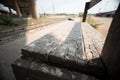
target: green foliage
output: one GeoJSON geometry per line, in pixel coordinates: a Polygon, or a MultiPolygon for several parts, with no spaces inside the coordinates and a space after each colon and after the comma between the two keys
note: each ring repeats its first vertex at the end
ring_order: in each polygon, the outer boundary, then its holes
{"type": "Polygon", "coordinates": [[[12,27],[15,26],[19,25],[14,22],[13,21],[12,17],[8,15],[0,15],[0,24],[12,27]]]}

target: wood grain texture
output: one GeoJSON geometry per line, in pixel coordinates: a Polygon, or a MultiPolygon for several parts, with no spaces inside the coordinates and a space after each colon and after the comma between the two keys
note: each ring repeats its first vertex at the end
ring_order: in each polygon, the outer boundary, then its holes
{"type": "Polygon", "coordinates": [[[86,57],[86,59],[89,63],[90,64],[97,65],[95,66],[99,67],[98,72],[103,72],[105,75],[106,71],[101,57],[103,45],[104,45],[105,37],[99,32],[87,23],[82,23],[81,25],[82,29],[84,44],[84,50],[83,51],[86,57]]]}
{"type": "Polygon", "coordinates": [[[84,51],[87,58],[87,60],[96,59],[94,58],[99,58],[101,56],[102,50],[104,44],[105,38],[102,34],[93,28],[88,24],[87,23],[83,23],[81,24],[83,36],[84,42],[84,47],[85,47],[84,51]]]}
{"type": "Polygon", "coordinates": [[[35,41],[29,45],[22,49],[22,58],[24,59],[28,59],[34,61],[41,62],[45,62],[58,67],[67,68],[67,69],[75,71],[80,72],[91,74],[97,76],[97,77],[105,75],[104,74],[104,69],[100,58],[97,57],[100,57],[102,47],[101,46],[103,41],[100,39],[101,37],[100,33],[96,32],[95,30],[91,28],[86,28],[89,26],[87,25],[83,25],[84,29],[83,27],[81,31],[81,29],[80,22],[73,22],[75,21],[71,22],[70,23],[68,26],[63,26],[57,30],[47,34],[39,39],[35,41]],[[84,37],[84,41],[85,45],[83,47],[83,39],[84,37]],[[82,34],[83,32],[83,36],[82,38],[82,34]],[[100,38],[96,40],[96,38],[100,38]],[[82,48],[85,47],[85,49],[82,48]],[[93,34],[95,35],[90,35],[93,34]],[[96,35],[98,36],[95,36],[96,35]]]}
{"type": "Polygon", "coordinates": [[[34,57],[39,57],[35,54],[38,54],[45,55],[46,59],[45,57],[45,61],[48,61],[48,56],[51,57],[49,56],[54,56],[59,58],[59,57],[65,60],[69,60],[73,61],[78,62],[81,60],[83,60],[82,45],[82,38],[81,33],[80,24],[79,22],[77,23],[73,23],[75,24],[74,26],[72,25],[73,26],[68,25],[68,27],[61,27],[64,29],[59,29],[59,31],[55,31],[51,33],[47,34],[39,39],[39,40],[36,41],[27,46],[23,49],[22,50],[22,54],[31,57],[29,56],[34,57]],[[31,54],[31,55],[28,53],[29,51],[31,54]]]}
{"type": "Polygon", "coordinates": [[[71,71],[70,71],[66,69],[54,67],[43,63],[39,63],[31,61],[19,59],[17,60],[12,64],[13,70],[16,75],[16,79],[19,80],[98,80],[97,78],[87,75],[84,74],[71,71]]]}

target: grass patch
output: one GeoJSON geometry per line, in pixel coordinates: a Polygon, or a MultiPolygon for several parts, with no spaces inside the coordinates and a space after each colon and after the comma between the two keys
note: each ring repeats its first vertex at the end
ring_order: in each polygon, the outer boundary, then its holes
{"type": "Polygon", "coordinates": [[[5,31],[3,30],[7,31],[8,29],[8,31],[12,29],[13,31],[18,28],[20,28],[22,24],[26,24],[26,20],[22,18],[13,18],[13,16],[4,14],[0,15],[0,30],[1,30],[5,31]]]}
{"type": "Polygon", "coordinates": [[[0,25],[3,25],[7,27],[13,27],[18,26],[24,24],[31,25],[45,23],[49,22],[58,21],[62,19],[63,18],[46,18],[42,17],[37,19],[31,18],[25,18],[27,19],[21,18],[13,18],[9,15],[0,15],[0,25]]]}
{"type": "Polygon", "coordinates": [[[100,25],[102,25],[95,20],[89,16],[88,17],[86,20],[92,27],[96,28],[100,25]]]}
{"type": "Polygon", "coordinates": [[[65,19],[63,18],[51,18],[43,17],[36,19],[30,17],[26,18],[14,18],[9,15],[0,15],[0,30],[4,31],[8,31],[12,29],[14,32],[14,30],[23,29],[34,27],[33,25],[40,24],[38,25],[45,24],[51,22],[59,21],[65,19]]]}
{"type": "Polygon", "coordinates": [[[19,24],[15,23],[10,15],[0,15],[0,24],[3,25],[11,27],[16,26],[19,24]]]}
{"type": "MultiPolygon", "coordinates": [[[[97,27],[102,24],[99,23],[90,16],[89,15],[86,19],[86,22],[90,24],[92,27],[97,28],[99,28],[97,27]]],[[[80,18],[81,23],[83,18],[81,17],[80,17],[80,18]]]]}
{"type": "Polygon", "coordinates": [[[29,25],[41,23],[50,21],[50,20],[46,18],[42,18],[36,19],[30,18],[32,19],[28,19],[27,21],[27,25],[29,25]]]}
{"type": "Polygon", "coordinates": [[[27,20],[27,25],[31,25],[36,24],[44,23],[56,21],[62,20],[62,18],[40,18],[36,19],[30,18],[32,19],[27,20]]]}

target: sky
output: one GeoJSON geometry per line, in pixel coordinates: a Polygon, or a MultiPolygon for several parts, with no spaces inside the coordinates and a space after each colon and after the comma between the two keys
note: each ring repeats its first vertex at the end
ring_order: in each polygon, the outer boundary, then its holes
{"type": "MultiPolygon", "coordinates": [[[[50,14],[57,13],[63,13],[76,14],[80,13],[84,11],[85,3],[91,1],[89,0],[37,0],[36,4],[37,3],[38,12],[41,13],[52,13],[50,14]]],[[[103,0],[100,2],[95,6],[91,8],[88,12],[89,13],[93,13],[104,12],[109,11],[116,10],[120,2],[120,0],[103,0]]]]}

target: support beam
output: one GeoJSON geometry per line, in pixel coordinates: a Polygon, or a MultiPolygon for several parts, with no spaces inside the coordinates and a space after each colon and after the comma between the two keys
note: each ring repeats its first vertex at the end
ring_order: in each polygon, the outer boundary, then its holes
{"type": "Polygon", "coordinates": [[[103,60],[106,66],[108,72],[107,79],[108,80],[118,80],[120,79],[119,75],[120,71],[120,3],[119,6],[116,12],[110,27],[107,38],[106,39],[105,44],[103,48],[102,54],[103,60]]]}
{"type": "Polygon", "coordinates": [[[16,10],[18,17],[21,17],[22,15],[20,11],[20,9],[18,5],[17,0],[14,0],[15,5],[16,9],[16,10]]]}
{"type": "Polygon", "coordinates": [[[90,4],[89,5],[89,10],[91,8],[101,1],[102,0],[91,0],[90,4]]]}
{"type": "Polygon", "coordinates": [[[11,15],[13,14],[11,8],[9,6],[8,8],[11,15]]]}
{"type": "Polygon", "coordinates": [[[84,15],[83,13],[83,18],[82,22],[85,22],[86,20],[88,10],[90,2],[86,2],[85,6],[84,15]]]}
{"type": "Polygon", "coordinates": [[[94,6],[102,0],[91,0],[90,2],[86,2],[85,6],[84,15],[83,13],[83,18],[82,22],[85,22],[86,20],[88,9],[92,8],[94,6]]]}
{"type": "Polygon", "coordinates": [[[39,14],[38,13],[36,4],[36,0],[30,0],[31,8],[30,6],[31,10],[30,10],[33,18],[39,18],[39,14]]]}

